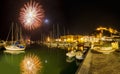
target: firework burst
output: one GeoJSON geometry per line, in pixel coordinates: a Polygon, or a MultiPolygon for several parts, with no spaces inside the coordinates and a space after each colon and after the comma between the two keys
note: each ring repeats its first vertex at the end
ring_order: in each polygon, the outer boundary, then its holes
{"type": "Polygon", "coordinates": [[[44,10],[43,10],[41,5],[39,3],[35,3],[37,2],[31,0],[31,1],[25,4],[24,3],[23,9],[22,7],[20,11],[20,15],[19,19],[21,23],[26,29],[31,30],[38,28],[42,23],[44,16],[44,10]]]}
{"type": "Polygon", "coordinates": [[[22,72],[22,74],[38,74],[38,71],[40,71],[42,67],[40,60],[37,56],[33,55],[28,55],[24,57],[24,58],[20,64],[20,68],[22,72]]]}

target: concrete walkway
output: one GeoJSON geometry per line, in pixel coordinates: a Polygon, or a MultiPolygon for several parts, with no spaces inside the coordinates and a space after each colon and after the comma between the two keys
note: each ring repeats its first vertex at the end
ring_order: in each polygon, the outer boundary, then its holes
{"type": "Polygon", "coordinates": [[[116,52],[116,51],[109,54],[100,54],[102,53],[93,52],[89,50],[89,51],[84,61],[83,60],[83,65],[82,63],[81,67],[79,67],[76,73],[77,74],[120,74],[120,52],[116,52]]]}
{"type": "Polygon", "coordinates": [[[90,69],[89,69],[91,64],[91,60],[92,54],[90,49],[87,54],[85,59],[84,60],[82,64],[78,69],[76,73],[77,74],[88,74],[90,69]]]}
{"type": "Polygon", "coordinates": [[[93,52],[92,53],[91,66],[90,67],[89,74],[120,74],[120,52],[113,52],[109,54],[101,54],[93,52]]]}

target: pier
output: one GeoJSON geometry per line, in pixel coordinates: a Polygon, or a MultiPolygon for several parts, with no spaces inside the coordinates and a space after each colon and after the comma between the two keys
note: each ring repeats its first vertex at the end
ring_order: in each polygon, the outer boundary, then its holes
{"type": "Polygon", "coordinates": [[[87,55],[82,64],[78,69],[76,73],[77,74],[120,74],[120,52],[118,51],[113,52],[109,54],[103,54],[91,51],[92,50],[89,50],[87,55]]]}
{"type": "Polygon", "coordinates": [[[91,66],[90,62],[91,64],[91,58],[92,56],[91,49],[90,49],[87,54],[86,57],[83,62],[82,65],[81,64],[75,74],[88,74],[90,69],[90,64],[91,66]]]}

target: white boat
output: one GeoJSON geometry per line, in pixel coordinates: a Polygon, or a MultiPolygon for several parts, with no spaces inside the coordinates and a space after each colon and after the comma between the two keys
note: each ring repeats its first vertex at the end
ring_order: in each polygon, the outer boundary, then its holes
{"type": "MultiPolygon", "coordinates": [[[[12,25],[12,41],[11,45],[8,45],[4,46],[6,50],[17,51],[25,50],[26,46],[20,43],[17,43],[17,41],[14,42],[13,39],[13,22],[12,25]],[[15,42],[16,42],[16,43],[15,44],[15,42]]],[[[18,39],[18,34],[16,36],[18,39]]],[[[21,34],[21,33],[20,32],[20,34],[21,34]]],[[[20,35],[20,37],[21,37],[21,36],[20,35]]]]}
{"type": "Polygon", "coordinates": [[[75,57],[76,53],[75,51],[71,51],[67,53],[66,52],[66,56],[68,56],[70,58],[75,57]]]}
{"type": "Polygon", "coordinates": [[[83,59],[83,53],[81,51],[77,51],[75,57],[77,57],[75,58],[79,60],[83,59]]]}
{"type": "Polygon", "coordinates": [[[100,47],[97,49],[93,49],[93,50],[104,54],[108,54],[115,51],[116,49],[111,48],[113,47],[100,47]]]}
{"type": "Polygon", "coordinates": [[[25,47],[21,47],[14,45],[8,45],[10,46],[5,46],[5,49],[8,50],[12,50],[16,51],[21,50],[25,50],[25,47]]]}

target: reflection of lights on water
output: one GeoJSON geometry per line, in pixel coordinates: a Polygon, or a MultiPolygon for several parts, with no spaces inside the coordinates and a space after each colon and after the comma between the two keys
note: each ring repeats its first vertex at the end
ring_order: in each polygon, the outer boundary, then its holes
{"type": "Polygon", "coordinates": [[[40,71],[42,67],[40,60],[37,56],[33,55],[28,55],[24,57],[24,58],[20,64],[20,68],[22,72],[22,74],[38,74],[38,71],[40,71]]]}
{"type": "Polygon", "coordinates": [[[45,60],[45,64],[46,63],[49,61],[45,60]]]}

